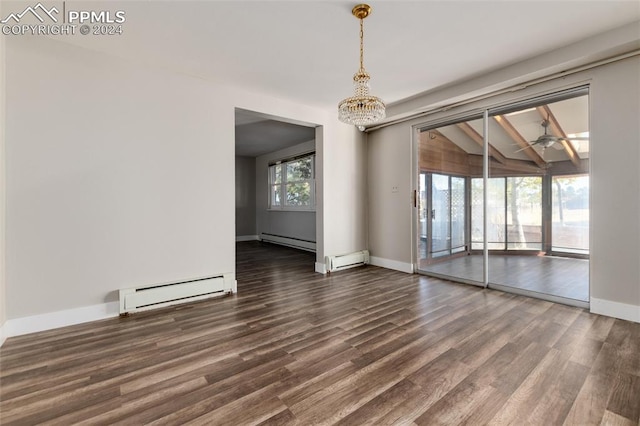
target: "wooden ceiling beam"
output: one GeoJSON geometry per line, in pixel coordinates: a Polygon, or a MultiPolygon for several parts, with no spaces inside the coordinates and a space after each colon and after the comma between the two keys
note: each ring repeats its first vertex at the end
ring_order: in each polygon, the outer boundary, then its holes
{"type": "MultiPolygon", "coordinates": [[[[537,166],[528,160],[519,160],[509,159],[506,164],[501,164],[494,160],[491,161],[490,166],[489,177],[515,176],[542,176],[548,173],[548,169],[544,169],[537,166]]],[[[481,155],[470,155],[469,163],[471,167],[476,173],[471,175],[473,177],[481,177],[483,164],[481,155]]]]}
{"type": "MultiPolygon", "coordinates": [[[[480,146],[482,147],[484,143],[481,135],[466,122],[461,123],[456,123],[457,127],[461,130],[470,138],[480,146]]],[[[492,157],[497,161],[502,164],[507,164],[508,159],[493,146],[489,143],[488,149],[490,157],[492,157]]]]}
{"type": "Polygon", "coordinates": [[[504,115],[497,115],[492,117],[509,136],[535,164],[539,167],[546,168],[546,162],[528,142],[515,128],[504,115]]]}
{"type": "MultiPolygon", "coordinates": [[[[551,111],[547,104],[541,106],[535,107],[542,118],[549,121],[549,128],[552,135],[559,137],[566,138],[567,134],[562,129],[557,119],[551,111]]],[[[567,140],[561,140],[561,141],[566,153],[574,165],[579,168],[581,165],[580,159],[576,150],[572,143],[567,140]]]]}

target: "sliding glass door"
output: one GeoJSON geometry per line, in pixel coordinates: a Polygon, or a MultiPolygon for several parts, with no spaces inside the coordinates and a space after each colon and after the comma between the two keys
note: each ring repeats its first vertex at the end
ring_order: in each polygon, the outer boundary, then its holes
{"type": "Polygon", "coordinates": [[[428,259],[435,259],[448,256],[465,250],[465,187],[466,183],[464,178],[432,173],[422,173],[426,185],[428,185],[426,201],[425,209],[430,220],[425,222],[426,228],[425,234],[428,259]]]}
{"type": "Polygon", "coordinates": [[[566,302],[582,306],[589,301],[588,265],[589,249],[589,158],[588,95],[586,88],[488,110],[485,130],[483,119],[478,117],[420,129],[418,145],[418,190],[419,194],[418,229],[418,270],[423,273],[566,302]],[[485,175],[483,151],[487,153],[485,175]]]}
{"type": "MultiPolygon", "coordinates": [[[[418,184],[418,242],[419,270],[426,271],[434,275],[454,277],[465,282],[482,284],[482,269],[481,260],[467,256],[471,251],[471,233],[479,231],[471,229],[470,212],[471,191],[470,184],[473,176],[481,172],[482,136],[482,119],[477,119],[431,129],[420,133],[420,158],[418,184]],[[460,146],[456,144],[466,134],[472,135],[473,139],[470,144],[460,146]],[[472,150],[474,157],[470,159],[467,150],[472,150]]],[[[482,211],[478,217],[482,218],[482,211]]]]}

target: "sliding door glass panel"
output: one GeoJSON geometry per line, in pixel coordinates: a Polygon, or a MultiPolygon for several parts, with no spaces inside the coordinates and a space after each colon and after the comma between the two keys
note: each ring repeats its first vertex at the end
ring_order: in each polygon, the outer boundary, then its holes
{"type": "Polygon", "coordinates": [[[489,178],[487,185],[488,190],[487,203],[487,213],[488,221],[487,236],[488,246],[490,250],[504,250],[506,247],[506,202],[505,197],[506,191],[504,178],[489,178]]]}
{"type": "Polygon", "coordinates": [[[466,179],[461,177],[451,177],[451,181],[450,190],[451,194],[450,209],[450,247],[451,253],[465,252],[466,247],[466,179]]]}
{"type": "Polygon", "coordinates": [[[430,214],[427,216],[427,186],[426,188],[427,177],[426,173],[419,173],[418,192],[418,228],[418,263],[421,264],[427,260],[427,220],[430,220],[430,214]]]}
{"type": "Polygon", "coordinates": [[[506,179],[507,187],[507,249],[512,250],[541,250],[542,246],[542,179],[539,177],[511,177],[506,179]]]}
{"type": "Polygon", "coordinates": [[[472,181],[482,176],[482,152],[483,148],[482,133],[482,119],[477,119],[423,130],[419,134],[418,219],[418,269],[422,272],[465,282],[481,283],[483,276],[482,252],[474,253],[471,244],[482,244],[482,210],[472,207],[472,181]],[[471,215],[475,216],[473,225],[471,215]]]}
{"type": "Polygon", "coordinates": [[[569,98],[546,98],[538,104],[533,102],[521,108],[503,108],[501,113],[490,114],[489,129],[489,151],[496,153],[490,160],[486,210],[489,224],[487,235],[489,252],[488,269],[489,285],[583,301],[588,301],[588,250],[589,215],[588,140],[588,94],[569,98]]]}
{"type": "Polygon", "coordinates": [[[589,175],[574,175],[572,176],[554,176],[552,182],[552,251],[556,253],[570,253],[588,255],[589,251],[589,175]]]}
{"type": "Polygon", "coordinates": [[[449,232],[451,216],[450,215],[450,196],[449,177],[437,174],[431,174],[432,185],[431,206],[431,220],[432,224],[431,253],[434,258],[450,255],[450,237],[449,232]]]}
{"type": "Polygon", "coordinates": [[[484,216],[483,181],[482,178],[472,178],[471,181],[471,250],[483,250],[484,232],[483,234],[484,224],[483,218],[484,216]]]}

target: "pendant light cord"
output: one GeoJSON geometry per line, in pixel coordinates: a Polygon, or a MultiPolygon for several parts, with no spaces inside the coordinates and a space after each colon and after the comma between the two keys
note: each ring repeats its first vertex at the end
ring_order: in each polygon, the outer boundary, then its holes
{"type": "Polygon", "coordinates": [[[364,70],[363,61],[364,52],[363,43],[364,32],[363,29],[363,23],[364,19],[360,18],[360,70],[364,70]]]}

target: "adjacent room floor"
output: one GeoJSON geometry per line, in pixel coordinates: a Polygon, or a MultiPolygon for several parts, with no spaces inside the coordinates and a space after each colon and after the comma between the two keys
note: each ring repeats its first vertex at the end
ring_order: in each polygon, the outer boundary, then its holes
{"type": "MultiPolygon", "coordinates": [[[[553,256],[511,255],[493,255],[489,255],[489,282],[506,286],[585,302],[589,302],[589,261],[585,259],[579,259],[553,256]]],[[[422,266],[423,271],[460,278],[467,280],[482,281],[483,271],[483,257],[479,255],[471,255],[451,259],[429,265],[422,266]]]]}

